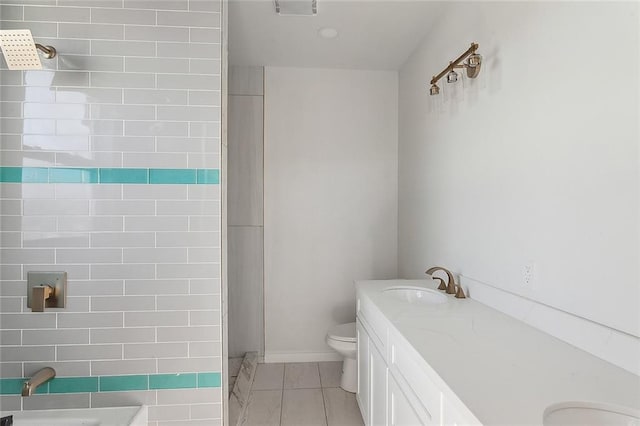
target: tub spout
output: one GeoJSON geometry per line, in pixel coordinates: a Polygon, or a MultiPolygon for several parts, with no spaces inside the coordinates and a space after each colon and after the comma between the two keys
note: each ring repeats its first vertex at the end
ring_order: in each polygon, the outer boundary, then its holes
{"type": "Polygon", "coordinates": [[[54,378],[56,374],[55,370],[50,367],[45,367],[36,372],[32,377],[23,384],[22,393],[23,397],[27,396],[31,396],[36,390],[39,386],[54,378]]]}

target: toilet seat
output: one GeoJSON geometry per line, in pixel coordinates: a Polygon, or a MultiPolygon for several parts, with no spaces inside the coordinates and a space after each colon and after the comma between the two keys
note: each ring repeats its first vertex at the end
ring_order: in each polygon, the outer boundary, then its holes
{"type": "Polygon", "coordinates": [[[333,340],[345,342],[356,342],[356,322],[337,325],[331,328],[327,334],[328,338],[333,340]]]}

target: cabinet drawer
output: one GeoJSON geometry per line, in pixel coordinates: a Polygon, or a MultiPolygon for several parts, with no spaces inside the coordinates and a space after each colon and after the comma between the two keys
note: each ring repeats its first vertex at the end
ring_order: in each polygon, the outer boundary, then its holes
{"type": "Polygon", "coordinates": [[[439,423],[441,416],[441,407],[442,393],[433,381],[427,371],[424,360],[416,354],[411,346],[392,332],[390,339],[390,360],[391,372],[398,378],[398,382],[401,386],[404,384],[415,394],[420,403],[428,413],[433,423],[439,423]]]}

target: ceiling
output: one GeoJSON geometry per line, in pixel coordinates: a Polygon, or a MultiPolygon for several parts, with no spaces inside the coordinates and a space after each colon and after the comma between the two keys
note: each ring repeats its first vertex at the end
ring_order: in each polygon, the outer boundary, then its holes
{"type": "Polygon", "coordinates": [[[229,61],[231,65],[246,65],[393,70],[399,69],[430,29],[443,3],[430,1],[372,0],[346,1],[342,0],[317,0],[318,13],[314,16],[281,16],[276,14],[273,0],[229,0],[229,61]],[[323,39],[318,34],[318,30],[325,27],[337,28],[339,35],[334,39],[323,39]]]}

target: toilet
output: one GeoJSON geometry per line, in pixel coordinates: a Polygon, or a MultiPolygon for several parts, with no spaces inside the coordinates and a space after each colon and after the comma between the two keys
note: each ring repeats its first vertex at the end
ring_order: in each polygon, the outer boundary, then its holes
{"type": "Polygon", "coordinates": [[[346,391],[353,393],[357,392],[357,362],[356,358],[357,354],[356,327],[356,322],[336,325],[328,331],[326,341],[329,346],[344,357],[340,387],[346,391]]]}

